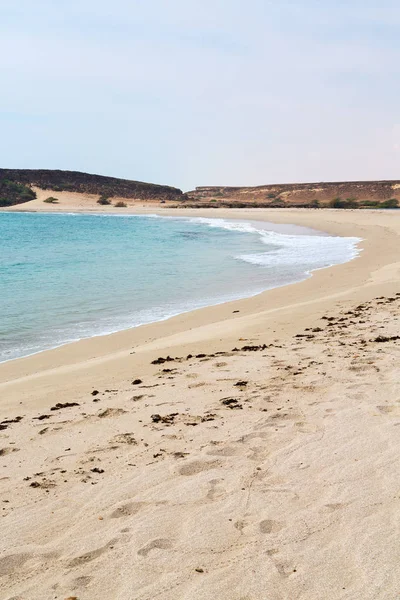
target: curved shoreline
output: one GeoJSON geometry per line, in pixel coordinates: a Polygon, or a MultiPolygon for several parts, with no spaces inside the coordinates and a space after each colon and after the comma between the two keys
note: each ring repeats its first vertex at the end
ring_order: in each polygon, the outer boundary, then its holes
{"type": "Polygon", "coordinates": [[[100,338],[94,338],[0,365],[1,430],[2,562],[1,592],[14,598],[83,598],[100,600],[123,598],[182,600],[195,597],[229,599],[250,598],[309,598],[382,600],[396,595],[399,589],[398,504],[400,309],[400,221],[392,214],[297,211],[263,213],[264,219],[297,222],[334,232],[362,236],[362,255],[349,262],[315,272],[312,278],[247,299],[198,310],[165,321],[100,338]]]}
{"type": "Polygon", "coordinates": [[[255,296],[180,314],[167,320],[146,325],[104,336],[86,339],[26,357],[0,364],[0,391],[7,391],[7,398],[2,408],[11,410],[16,401],[30,398],[30,402],[41,405],[56,391],[60,398],[86,393],[93,380],[98,385],[124,380],[137,370],[144,374],[151,360],[166,350],[170,353],[183,355],[193,350],[200,351],[202,346],[214,351],[227,347],[240,337],[261,342],[295,333],[312,318],[321,314],[334,305],[366,300],[381,293],[389,293],[395,289],[399,269],[398,254],[400,231],[399,221],[391,211],[348,211],[293,209],[204,209],[144,209],[138,207],[128,213],[143,215],[156,212],[166,216],[190,216],[265,221],[306,226],[335,235],[361,237],[362,253],[349,262],[315,271],[311,278],[263,292],[255,296]]]}
{"type": "MultiPolygon", "coordinates": [[[[237,301],[249,299],[271,290],[302,282],[311,277],[317,271],[348,262],[355,259],[360,253],[359,245],[363,240],[359,238],[343,238],[335,236],[313,229],[290,224],[276,224],[261,220],[217,218],[210,215],[206,218],[198,216],[155,214],[139,214],[117,215],[111,213],[107,215],[97,214],[101,217],[109,216],[134,217],[142,218],[151,217],[167,220],[178,221],[188,224],[193,223],[212,228],[233,231],[239,231],[245,234],[260,237],[264,240],[264,233],[272,233],[302,238],[303,236],[321,239],[340,239],[347,240],[349,256],[345,259],[341,256],[337,256],[335,261],[325,265],[306,268],[288,277],[286,282],[272,283],[265,281],[265,288],[256,290],[243,288],[225,296],[221,290],[220,295],[215,295],[208,298],[202,297],[190,302],[191,306],[183,307],[176,306],[176,310],[156,316],[150,320],[128,326],[120,324],[102,331],[85,332],[81,337],[74,336],[74,328],[71,329],[70,338],[51,342],[38,349],[5,359],[0,359],[0,364],[8,363],[14,360],[20,360],[93,338],[101,338],[145,326],[163,322],[173,318],[206,308],[210,308],[237,301]]],[[[62,212],[66,216],[96,216],[96,214],[80,212],[76,213],[62,212]]],[[[44,211],[39,214],[46,215],[58,214],[44,211]]],[[[244,260],[248,255],[234,257],[244,260]]],[[[267,245],[271,243],[268,238],[267,245]]],[[[14,210],[8,213],[13,214],[14,210]]]]}

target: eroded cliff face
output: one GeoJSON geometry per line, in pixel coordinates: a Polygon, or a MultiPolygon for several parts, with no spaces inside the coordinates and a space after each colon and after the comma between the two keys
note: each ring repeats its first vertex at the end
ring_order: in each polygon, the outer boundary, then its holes
{"type": "Polygon", "coordinates": [[[24,199],[19,195],[12,193],[13,184],[24,186],[28,189],[32,187],[59,192],[67,191],[85,194],[96,194],[108,197],[130,198],[144,200],[179,200],[182,196],[182,191],[173,187],[115,178],[72,171],[50,170],[0,169],[0,190],[3,186],[5,194],[7,188],[13,204],[25,202],[33,198],[28,197],[24,199]]]}
{"type": "Polygon", "coordinates": [[[328,206],[335,198],[350,199],[360,204],[367,201],[380,203],[392,199],[400,199],[400,180],[392,181],[366,181],[344,182],[332,182],[289,184],[278,184],[253,187],[198,187],[193,191],[186,193],[191,202],[208,203],[212,201],[216,203],[234,203],[257,204],[277,206],[296,206],[315,205],[328,206]]]}

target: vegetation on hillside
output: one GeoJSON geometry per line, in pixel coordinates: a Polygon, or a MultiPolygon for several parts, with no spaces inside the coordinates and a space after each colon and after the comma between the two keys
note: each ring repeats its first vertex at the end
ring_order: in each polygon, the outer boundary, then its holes
{"type": "Polygon", "coordinates": [[[172,187],[116,178],[71,171],[50,170],[0,169],[0,184],[5,181],[28,187],[33,186],[41,189],[59,192],[74,192],[88,194],[95,194],[108,199],[113,197],[130,198],[145,200],[161,199],[170,200],[181,200],[183,196],[182,191],[172,187]]]}
{"type": "Polygon", "coordinates": [[[111,203],[111,202],[107,196],[103,194],[102,194],[97,201],[98,204],[101,205],[110,205],[111,203]]]}
{"type": "Polygon", "coordinates": [[[348,209],[363,208],[382,208],[387,209],[394,208],[398,208],[399,204],[398,200],[394,198],[389,199],[381,202],[372,200],[359,200],[359,201],[354,198],[350,198],[344,199],[337,197],[332,200],[329,205],[332,208],[348,209]]]}
{"type": "Polygon", "coordinates": [[[7,179],[8,178],[0,179],[0,207],[5,207],[20,204],[32,200],[36,198],[36,193],[27,185],[7,179]]]}
{"type": "Polygon", "coordinates": [[[356,199],[352,198],[343,199],[339,197],[335,197],[328,205],[332,208],[341,208],[341,209],[345,208],[349,209],[358,207],[358,203],[357,203],[356,199]]]}

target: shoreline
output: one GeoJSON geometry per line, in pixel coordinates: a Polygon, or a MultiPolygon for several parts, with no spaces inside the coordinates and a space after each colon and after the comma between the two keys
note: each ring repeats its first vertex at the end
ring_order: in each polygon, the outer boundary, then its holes
{"type": "MultiPolygon", "coordinates": [[[[201,304],[160,318],[128,327],[117,328],[113,331],[104,332],[87,335],[80,338],[67,340],[50,347],[41,349],[30,353],[0,361],[0,366],[16,360],[21,360],[39,355],[44,352],[50,352],[57,349],[84,341],[96,338],[104,338],[124,332],[128,332],[138,328],[153,325],[205,309],[250,299],[273,290],[300,283],[309,279],[318,271],[341,265],[356,259],[363,252],[359,245],[363,242],[363,238],[354,238],[352,256],[343,262],[338,262],[304,271],[294,280],[253,292],[248,291],[237,297],[222,299],[218,297],[208,299],[206,304],[201,304]]],[[[265,231],[273,231],[287,235],[303,236],[301,235],[332,236],[325,232],[288,223],[282,224],[283,232],[273,228],[278,225],[265,220],[233,219],[227,216],[223,218],[210,215],[206,218],[211,220],[231,222],[240,221],[253,227],[259,227],[258,232],[261,232],[265,223],[265,231]],[[295,231],[290,229],[294,227],[295,231]]],[[[162,218],[173,218],[186,220],[206,217],[182,215],[161,214],[159,212],[149,214],[162,218]]],[[[47,215],[55,213],[44,211],[17,211],[21,213],[26,212],[30,214],[39,212],[47,215]]],[[[91,215],[96,213],[81,210],[76,214],[91,215]]],[[[129,215],[143,217],[147,215],[135,212],[129,215]]],[[[62,210],[57,213],[71,215],[70,211],[62,210]]],[[[114,216],[115,212],[111,212],[109,216],[114,216]]],[[[12,213],[16,211],[3,211],[12,213]]]]}
{"type": "MultiPolygon", "coordinates": [[[[313,313],[317,315],[328,307],[355,297],[368,298],[381,288],[389,291],[395,284],[396,276],[388,266],[396,263],[400,231],[399,223],[386,211],[347,211],[300,209],[204,209],[145,209],[138,207],[128,210],[133,214],[159,213],[166,216],[190,216],[267,221],[272,223],[293,224],[312,228],[329,234],[362,238],[360,255],[349,262],[316,271],[308,279],[264,292],[255,296],[180,314],[164,321],[144,325],[104,336],[85,339],[32,355],[0,364],[0,391],[7,390],[9,400],[3,408],[9,409],[20,395],[24,398],[28,396],[41,403],[47,400],[41,391],[44,383],[51,388],[59,377],[73,374],[74,384],[68,386],[65,394],[78,387],[82,394],[90,377],[104,380],[113,372],[113,378],[124,379],[135,363],[147,362],[147,358],[166,348],[186,348],[187,352],[203,343],[217,349],[238,337],[269,338],[278,331],[288,335],[313,313]],[[103,365],[107,365],[107,375],[101,373],[103,365]],[[295,316],[295,322],[287,317],[288,313],[295,316]]],[[[72,207],[66,209],[69,213],[72,207]]]]}
{"type": "Polygon", "coordinates": [[[53,598],[162,600],[217,599],[223,600],[309,598],[383,600],[397,596],[399,585],[399,509],[398,470],[400,409],[399,398],[400,222],[389,215],[291,213],[263,214],[265,220],[279,219],[363,237],[362,253],[352,261],[317,271],[304,281],[265,292],[254,297],[187,313],[162,322],[87,340],[0,365],[0,453],[3,468],[0,483],[2,534],[0,545],[0,591],[8,598],[53,598]]]}

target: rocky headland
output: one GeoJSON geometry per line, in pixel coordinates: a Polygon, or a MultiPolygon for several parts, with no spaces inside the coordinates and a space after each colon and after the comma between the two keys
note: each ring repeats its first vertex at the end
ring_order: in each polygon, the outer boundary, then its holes
{"type": "Polygon", "coordinates": [[[35,188],[46,190],[50,193],[71,192],[89,195],[98,195],[103,198],[111,198],[115,197],[145,200],[179,200],[182,196],[182,191],[174,187],[158,185],[135,181],[71,171],[55,170],[0,169],[0,206],[8,206],[26,202],[36,198],[35,188]]]}

